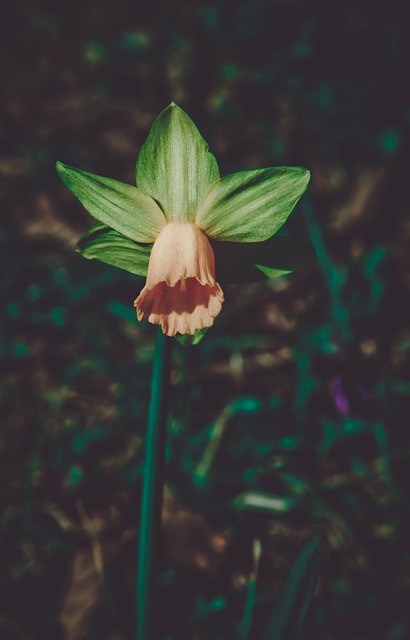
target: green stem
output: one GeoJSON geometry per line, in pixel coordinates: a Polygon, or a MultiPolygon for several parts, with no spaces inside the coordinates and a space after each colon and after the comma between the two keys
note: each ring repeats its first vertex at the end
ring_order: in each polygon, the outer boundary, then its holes
{"type": "Polygon", "coordinates": [[[164,335],[159,327],[155,347],[147,430],[144,468],[143,475],[143,487],[140,522],[137,581],[137,640],[153,640],[157,637],[155,633],[155,608],[154,603],[159,571],[159,558],[161,554],[161,517],[163,493],[165,462],[166,436],[172,339],[164,335]]]}

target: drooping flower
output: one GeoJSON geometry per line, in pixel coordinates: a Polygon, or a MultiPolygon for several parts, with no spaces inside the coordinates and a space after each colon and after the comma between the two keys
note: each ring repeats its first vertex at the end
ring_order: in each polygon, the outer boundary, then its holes
{"type": "Polygon", "coordinates": [[[307,187],[310,175],[307,169],[299,167],[277,167],[238,172],[221,178],[216,160],[193,122],[181,108],[173,103],[158,116],[138,157],[136,169],[136,187],[57,163],[57,170],[65,185],[72,191],[91,214],[102,223],[85,234],[77,247],[86,258],[96,258],[147,278],[145,285],[134,302],[138,319],[161,325],[163,332],[170,336],[178,334],[192,335],[211,326],[221,309],[225,297],[219,282],[240,282],[275,276],[292,271],[312,255],[310,245],[299,238],[274,235],[282,226],[307,187]]]}
{"type": "Polygon", "coordinates": [[[146,284],[134,304],[137,310],[137,316],[140,321],[146,319],[154,324],[161,324],[164,333],[173,337],[176,333],[194,335],[196,330],[210,327],[221,309],[224,298],[221,287],[215,280],[215,263],[213,250],[205,233],[193,223],[179,222],[172,222],[165,225],[154,243],[149,262],[146,284]]]}

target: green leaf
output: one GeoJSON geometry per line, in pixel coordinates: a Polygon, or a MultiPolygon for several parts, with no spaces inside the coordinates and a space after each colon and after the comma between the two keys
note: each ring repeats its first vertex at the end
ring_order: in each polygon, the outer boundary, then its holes
{"type": "Polygon", "coordinates": [[[289,574],[276,599],[274,610],[263,635],[261,640],[298,640],[313,593],[316,582],[321,555],[322,540],[321,536],[315,536],[308,541],[299,554],[293,565],[289,574]]]}
{"type": "Polygon", "coordinates": [[[97,259],[105,263],[118,267],[136,275],[142,276],[146,276],[152,245],[142,245],[138,244],[114,230],[104,225],[99,225],[94,227],[84,234],[78,242],[77,249],[85,258],[92,259],[97,259]]]}
{"type": "Polygon", "coordinates": [[[256,601],[256,586],[260,559],[262,552],[262,548],[260,540],[256,538],[253,542],[253,551],[252,555],[253,565],[252,570],[247,587],[247,593],[242,618],[238,626],[238,636],[239,640],[246,640],[250,638],[250,634],[256,601]]]}
{"type": "Polygon", "coordinates": [[[99,176],[71,167],[65,166],[62,162],[57,162],[56,169],[65,186],[74,194],[93,217],[129,238],[138,242],[153,243],[166,223],[164,215],[157,203],[149,196],[132,186],[112,179],[99,176]]]}
{"type": "Polygon", "coordinates": [[[298,167],[276,167],[239,172],[223,177],[212,185],[200,207],[195,221],[209,236],[218,240],[244,242],[259,242],[270,238],[283,225],[307,187],[311,175],[307,169],[298,167]]]}
{"type": "Polygon", "coordinates": [[[213,155],[209,152],[207,144],[193,122],[183,110],[172,102],[156,119],[146,141],[140,150],[136,167],[136,178],[138,188],[149,194],[159,202],[168,220],[179,222],[194,221],[199,206],[207,190],[219,177],[218,165],[213,155]]]}
{"type": "Polygon", "coordinates": [[[256,281],[274,277],[292,272],[299,268],[307,266],[315,260],[315,252],[310,242],[304,238],[281,235],[276,235],[263,242],[256,243],[212,242],[212,246],[214,250],[217,280],[221,282],[236,284],[256,281]]]}
{"type": "Polygon", "coordinates": [[[282,513],[289,512],[295,506],[295,498],[286,497],[279,497],[260,492],[246,492],[236,497],[234,501],[234,505],[237,509],[242,510],[270,513],[282,513]]]}

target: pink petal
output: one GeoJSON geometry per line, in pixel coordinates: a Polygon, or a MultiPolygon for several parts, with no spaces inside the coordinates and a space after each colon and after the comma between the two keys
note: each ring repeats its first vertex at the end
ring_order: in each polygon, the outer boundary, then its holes
{"type": "Polygon", "coordinates": [[[164,333],[172,337],[177,333],[193,335],[196,330],[211,326],[221,309],[224,297],[221,287],[215,280],[215,263],[213,250],[205,233],[192,223],[168,223],[161,232],[154,244],[150,258],[146,284],[134,303],[139,321],[145,319],[154,324],[160,324],[164,333]]]}

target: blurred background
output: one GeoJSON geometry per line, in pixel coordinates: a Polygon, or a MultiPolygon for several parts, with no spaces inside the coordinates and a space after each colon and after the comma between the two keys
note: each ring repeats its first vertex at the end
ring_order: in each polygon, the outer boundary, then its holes
{"type": "Polygon", "coordinates": [[[173,99],[191,115],[216,155],[223,175],[237,170],[276,165],[302,165],[312,169],[312,184],[286,226],[289,232],[311,239],[317,254],[317,263],[291,276],[226,290],[226,304],[200,346],[187,348],[175,343],[164,521],[164,565],[158,611],[165,640],[226,640],[241,637],[241,619],[250,577],[255,571],[255,540],[262,544],[252,638],[257,638],[269,615],[275,595],[303,543],[318,532],[325,540],[320,576],[306,624],[306,640],[405,640],[410,637],[409,462],[410,363],[409,144],[410,108],[408,84],[410,37],[405,0],[377,4],[368,0],[281,0],[169,2],[15,0],[3,8],[0,26],[2,99],[0,105],[1,280],[0,351],[1,374],[0,491],[0,637],[4,640],[129,640],[133,639],[137,533],[143,448],[155,328],[137,324],[132,303],[143,283],[126,272],[81,257],[73,248],[93,220],[57,179],[55,160],[133,184],[136,157],[156,115],[173,99]]]}

